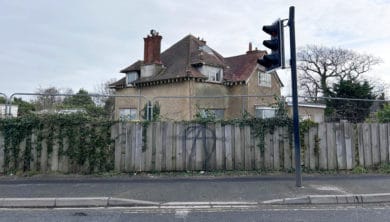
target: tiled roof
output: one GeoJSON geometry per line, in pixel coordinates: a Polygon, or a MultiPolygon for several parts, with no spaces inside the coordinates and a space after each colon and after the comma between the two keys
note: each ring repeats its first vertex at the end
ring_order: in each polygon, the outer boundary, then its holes
{"type": "MultiPolygon", "coordinates": [[[[133,82],[136,85],[150,82],[189,78],[206,79],[207,77],[200,73],[196,67],[203,65],[208,65],[224,68],[224,82],[241,82],[247,80],[249,77],[258,66],[257,59],[262,57],[266,52],[257,50],[248,52],[246,54],[225,58],[206,44],[206,42],[197,38],[192,35],[188,35],[163,52],[161,55],[162,69],[159,73],[149,77],[143,77],[133,82]]],[[[138,61],[120,71],[122,73],[126,73],[132,71],[140,71],[143,61],[138,61]]],[[[125,87],[125,79],[122,79],[110,86],[114,87],[125,87]]]]}
{"type": "Polygon", "coordinates": [[[231,82],[244,81],[248,79],[257,66],[257,62],[258,58],[261,58],[264,54],[265,56],[265,51],[259,51],[255,51],[249,52],[246,54],[225,58],[226,64],[227,64],[229,68],[225,70],[224,75],[224,79],[227,81],[231,82]]]}
{"type": "Polygon", "coordinates": [[[142,62],[143,61],[139,60],[138,61],[129,66],[124,69],[123,69],[119,72],[124,73],[125,73],[133,71],[139,71],[142,64],[142,62]]]}

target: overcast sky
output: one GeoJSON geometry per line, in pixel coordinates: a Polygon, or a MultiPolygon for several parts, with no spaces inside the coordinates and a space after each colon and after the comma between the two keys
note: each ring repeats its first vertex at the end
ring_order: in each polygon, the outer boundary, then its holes
{"type": "MultiPolygon", "coordinates": [[[[288,18],[289,6],[295,6],[296,14],[296,42],[298,47],[308,44],[314,44],[355,50],[360,53],[366,53],[381,57],[384,62],[376,67],[370,74],[390,85],[390,0],[384,0],[303,0],[299,1],[275,0],[209,0],[205,1],[175,0],[137,0],[127,1],[69,0],[63,1],[41,0],[0,0],[0,25],[1,29],[0,42],[0,92],[8,94],[19,92],[34,92],[40,87],[44,88],[54,86],[62,89],[71,88],[75,91],[82,88],[91,92],[101,83],[110,79],[124,77],[118,71],[139,59],[143,59],[143,39],[153,28],[163,36],[162,51],[190,33],[206,40],[208,45],[226,57],[246,53],[249,42],[260,49],[264,49],[261,42],[269,37],[261,31],[261,26],[270,24],[277,18],[288,18]]],[[[289,72],[283,72],[279,73],[286,86],[284,92],[289,94],[289,72]]]]}

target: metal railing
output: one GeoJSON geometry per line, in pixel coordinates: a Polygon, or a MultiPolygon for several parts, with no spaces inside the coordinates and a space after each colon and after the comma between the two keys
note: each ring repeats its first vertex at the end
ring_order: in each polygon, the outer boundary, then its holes
{"type": "MultiPolygon", "coordinates": [[[[258,111],[256,107],[264,108],[268,107],[279,108],[274,95],[260,95],[256,94],[250,95],[227,95],[193,96],[156,96],[154,97],[142,95],[120,95],[98,94],[85,94],[93,100],[115,98],[113,104],[115,113],[113,117],[118,120],[119,113],[119,109],[124,108],[131,108],[137,110],[137,116],[136,120],[146,119],[150,119],[154,105],[159,102],[165,112],[161,115],[163,116],[175,109],[178,114],[169,114],[174,117],[170,119],[181,118],[185,115],[179,111],[184,103],[189,113],[185,113],[186,119],[192,119],[199,109],[211,109],[220,108],[228,111],[234,109],[236,114],[226,115],[224,117],[235,118],[242,116],[247,113],[256,116],[258,111]],[[140,117],[143,110],[145,112],[145,116],[140,117]]],[[[352,122],[362,122],[368,120],[372,122],[376,121],[376,113],[384,108],[384,104],[389,104],[390,100],[382,99],[373,100],[369,99],[345,98],[323,97],[309,97],[299,96],[299,112],[302,118],[316,119],[313,116],[321,114],[323,117],[321,121],[327,122],[332,121],[346,120],[352,122]],[[336,104],[337,109],[333,108],[336,104]]],[[[34,101],[36,105],[39,99],[47,99],[54,103],[58,100],[60,105],[68,97],[76,96],[79,94],[72,94],[60,93],[56,94],[40,93],[19,93],[12,93],[9,97],[4,93],[0,93],[0,97],[3,97],[6,102],[1,108],[0,113],[6,117],[11,117],[14,110],[12,110],[16,98],[23,98],[28,102],[34,101]]],[[[286,109],[289,110],[291,107],[289,103],[291,97],[287,96],[279,99],[285,100],[286,109]]],[[[47,107],[43,105],[39,111],[43,111],[47,107]]]]}

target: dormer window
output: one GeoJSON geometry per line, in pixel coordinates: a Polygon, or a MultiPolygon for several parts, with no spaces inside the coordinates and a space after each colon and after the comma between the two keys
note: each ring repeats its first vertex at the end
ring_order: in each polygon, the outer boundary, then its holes
{"type": "Polygon", "coordinates": [[[133,86],[132,82],[133,82],[139,78],[139,76],[138,72],[134,71],[130,72],[129,71],[126,75],[126,80],[127,86],[133,86]]]}
{"type": "Polygon", "coordinates": [[[204,75],[209,78],[207,80],[207,81],[214,82],[222,82],[223,78],[223,69],[219,67],[210,66],[206,65],[202,65],[204,66],[199,67],[199,71],[204,75]]]}

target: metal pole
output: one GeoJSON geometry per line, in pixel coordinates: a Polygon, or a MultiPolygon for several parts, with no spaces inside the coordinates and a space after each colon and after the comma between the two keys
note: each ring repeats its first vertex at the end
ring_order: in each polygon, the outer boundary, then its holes
{"type": "Polygon", "coordinates": [[[293,110],[293,123],[294,137],[295,159],[296,181],[296,187],[302,187],[301,162],[301,149],[300,145],[299,124],[298,104],[297,81],[296,56],[295,33],[295,23],[294,19],[295,15],[294,11],[294,6],[289,7],[289,19],[288,24],[290,28],[290,37],[291,59],[291,74],[292,88],[293,110]]]}

